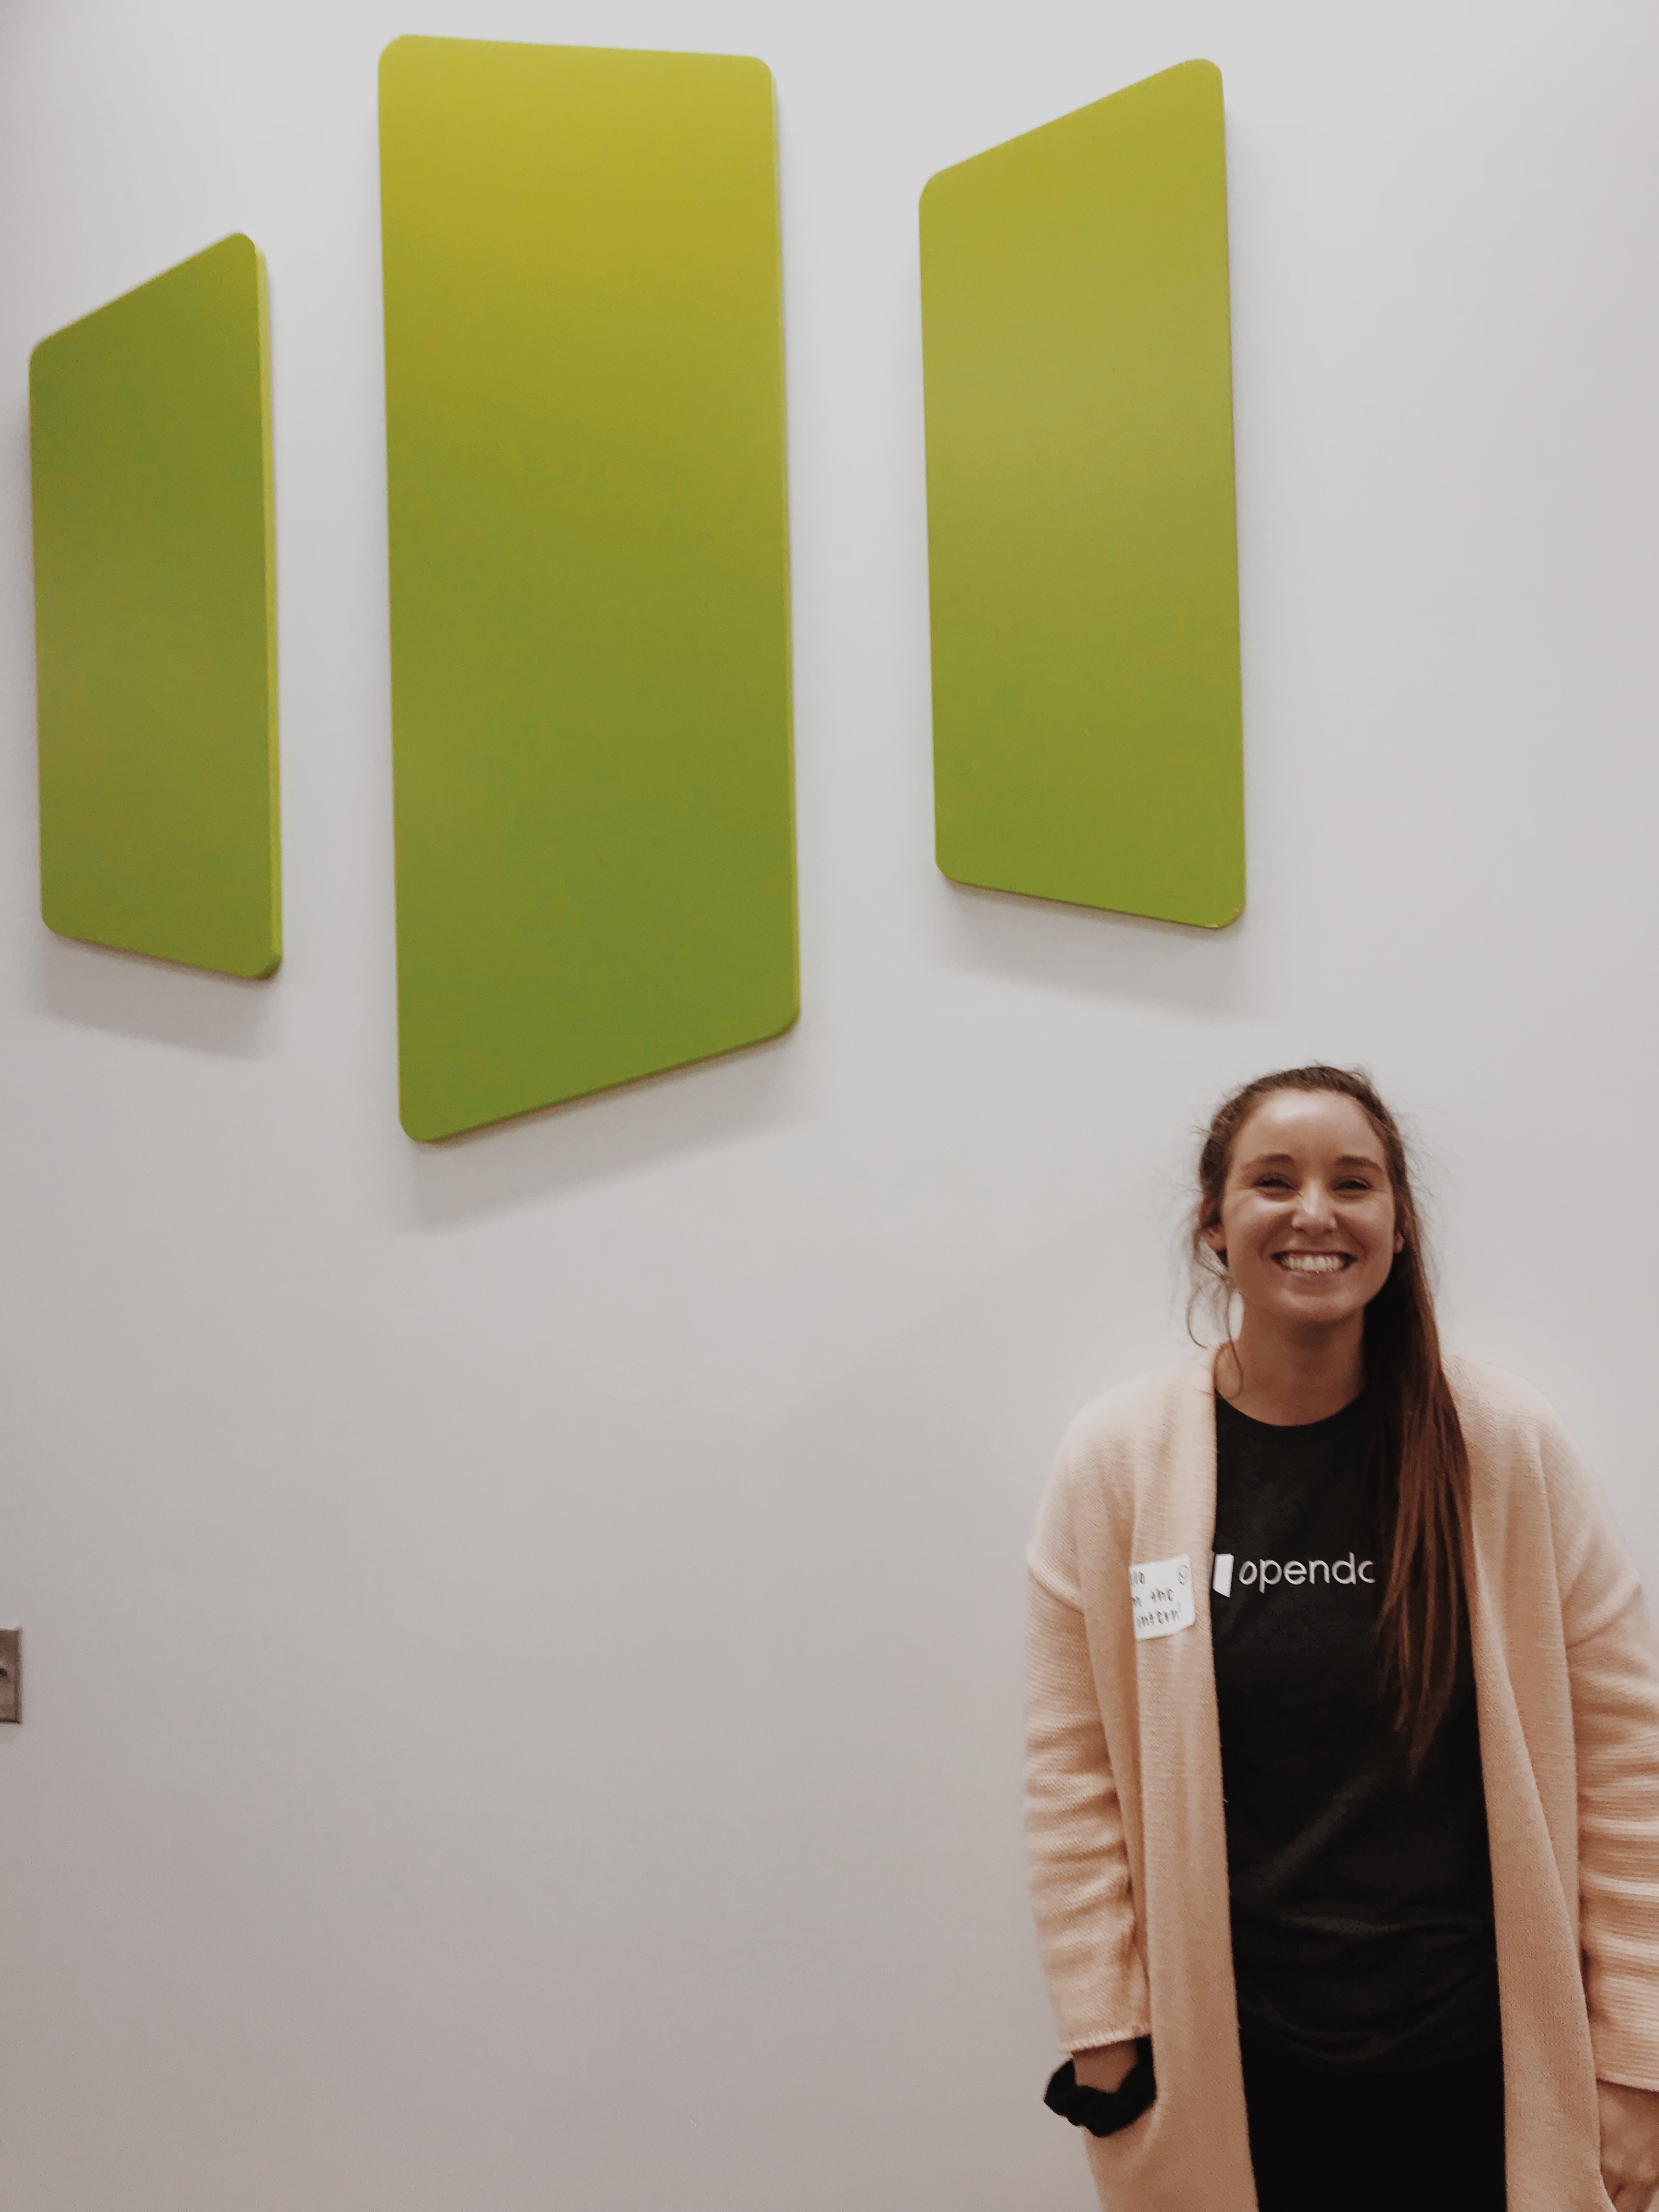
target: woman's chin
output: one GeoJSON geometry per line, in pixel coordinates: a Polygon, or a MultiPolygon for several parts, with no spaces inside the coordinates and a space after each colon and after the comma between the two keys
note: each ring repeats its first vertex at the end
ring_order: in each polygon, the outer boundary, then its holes
{"type": "MultiPolygon", "coordinates": [[[[1276,1283],[1259,1302],[1261,1310],[1280,1320],[1307,1325],[1330,1327],[1351,1321],[1363,1313],[1364,1303],[1348,1285],[1328,1283],[1307,1285],[1293,1283],[1276,1283]]],[[[1251,1302],[1247,1294],[1245,1301],[1247,1310],[1251,1302]]]]}

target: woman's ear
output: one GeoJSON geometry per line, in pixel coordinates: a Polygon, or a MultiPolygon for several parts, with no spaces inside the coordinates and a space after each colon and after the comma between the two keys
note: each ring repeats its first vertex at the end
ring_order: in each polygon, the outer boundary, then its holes
{"type": "Polygon", "coordinates": [[[1209,1248],[1225,1261],[1224,1234],[1219,1221],[1212,1221],[1202,1225],[1200,1232],[1203,1241],[1209,1248]]]}
{"type": "Polygon", "coordinates": [[[1403,1250],[1406,1241],[1402,1232],[1396,1231],[1394,1237],[1393,1249],[1394,1252],[1396,1256],[1403,1250]]]}

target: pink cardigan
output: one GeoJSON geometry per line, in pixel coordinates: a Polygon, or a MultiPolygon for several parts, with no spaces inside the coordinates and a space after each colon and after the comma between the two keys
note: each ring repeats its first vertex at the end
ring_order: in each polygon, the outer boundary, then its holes
{"type": "MultiPolygon", "coordinates": [[[[1044,1498],[1032,1547],[1027,1820],[1036,1917],[1062,2046],[1071,2051],[1151,2033],[1159,2091],[1152,2111],[1115,2137],[1084,2137],[1105,2212],[1255,2212],[1236,2023],[1218,1735],[1207,1601],[1216,1483],[1211,1361],[1206,1356],[1106,1393],[1073,1421],[1044,1498]],[[1197,1614],[1191,1628],[1136,1643],[1129,1600],[1130,1566],[1189,1555],[1197,1614]]],[[[1608,2212],[1600,2174],[1595,2078],[1659,2089],[1659,1676],[1636,1582],[1600,1499],[1552,1408],[1531,1389],[1502,1372],[1458,1358],[1446,1363],[1472,1459],[1474,1540],[1471,1618],[1493,1880],[1504,2056],[1510,2212],[1608,2212]]]]}

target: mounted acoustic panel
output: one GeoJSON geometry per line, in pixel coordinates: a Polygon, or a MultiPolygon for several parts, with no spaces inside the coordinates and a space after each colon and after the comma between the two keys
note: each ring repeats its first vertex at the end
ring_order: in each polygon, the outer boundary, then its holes
{"type": "Polygon", "coordinates": [[[921,216],[938,865],[949,877],[972,884],[1212,927],[1236,919],[1244,898],[1239,654],[1222,91],[1217,70],[1191,61],[939,173],[924,191],[921,216]]]}
{"type": "Polygon", "coordinates": [[[797,988],[780,246],[773,89],[765,67],[742,58],[408,37],[384,54],[380,96],[402,1122],[411,1137],[435,1139],[775,1036],[796,1018],[797,988]]]}
{"type": "Polygon", "coordinates": [[[247,978],[270,975],[282,958],[270,388],[264,268],[253,242],[236,234],[41,341],[31,356],[30,381],[43,917],[54,932],[247,978]]]}

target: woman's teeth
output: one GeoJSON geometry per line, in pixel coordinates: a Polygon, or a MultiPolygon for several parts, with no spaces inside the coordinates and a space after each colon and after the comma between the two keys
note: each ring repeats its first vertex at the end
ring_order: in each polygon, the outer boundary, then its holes
{"type": "Polygon", "coordinates": [[[1293,1272],[1315,1273],[1334,1273],[1345,1268],[1349,1262],[1349,1255],[1338,1253],[1291,1252],[1275,1255],[1276,1262],[1282,1267],[1293,1272]]]}

